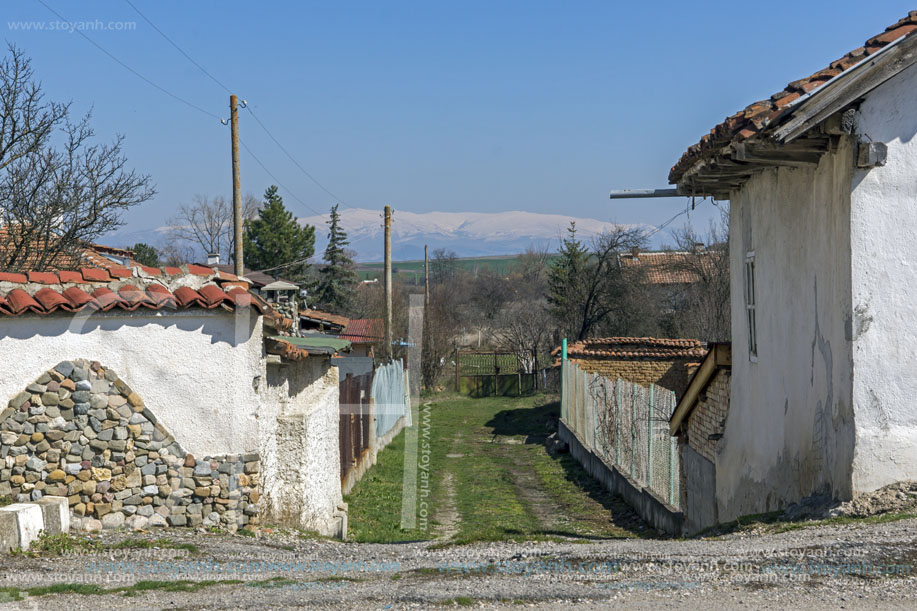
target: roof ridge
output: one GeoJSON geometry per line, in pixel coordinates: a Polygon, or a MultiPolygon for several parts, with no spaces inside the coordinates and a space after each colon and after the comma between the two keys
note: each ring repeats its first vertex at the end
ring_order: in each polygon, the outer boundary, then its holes
{"type": "Polygon", "coordinates": [[[802,96],[808,94],[898,39],[912,35],[917,29],[917,9],[885,29],[883,33],[870,37],[864,44],[832,62],[828,66],[808,76],[791,82],[782,90],[765,99],[754,102],[715,126],[695,144],[689,147],[671,169],[668,180],[672,184],[677,184],[688,170],[700,161],[708,158],[734,140],[740,141],[745,140],[761,132],[784,110],[802,96]]]}

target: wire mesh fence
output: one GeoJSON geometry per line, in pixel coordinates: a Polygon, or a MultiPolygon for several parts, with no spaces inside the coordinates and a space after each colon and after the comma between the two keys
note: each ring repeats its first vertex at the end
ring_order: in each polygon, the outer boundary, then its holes
{"type": "Polygon", "coordinates": [[[670,435],[668,421],[676,405],[675,393],[653,384],[648,387],[619,379],[612,380],[584,371],[573,361],[564,361],[562,371],[562,396],[561,415],[567,426],[575,432],[586,446],[641,486],[648,488],[674,508],[680,508],[679,454],[676,439],[670,435]]]}

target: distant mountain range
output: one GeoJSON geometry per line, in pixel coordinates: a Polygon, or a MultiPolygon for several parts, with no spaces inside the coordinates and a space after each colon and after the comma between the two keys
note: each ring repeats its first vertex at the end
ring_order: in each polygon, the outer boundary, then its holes
{"type": "MultiPolygon", "coordinates": [[[[571,220],[576,222],[578,236],[585,241],[617,225],[593,219],[570,216],[519,211],[493,213],[459,212],[439,212],[417,213],[396,210],[393,214],[392,235],[393,259],[397,261],[423,259],[425,243],[429,245],[431,252],[440,248],[453,251],[460,257],[519,254],[530,247],[546,247],[553,251],[557,249],[571,220]]],[[[348,208],[341,212],[341,223],[348,236],[350,248],[356,252],[356,260],[364,262],[382,261],[383,257],[383,220],[381,210],[348,208]]],[[[320,256],[327,242],[327,215],[298,218],[300,223],[314,225],[316,229],[316,257],[320,256]]],[[[649,225],[634,225],[649,230],[654,228],[649,225]]]]}
{"type": "MultiPolygon", "coordinates": [[[[438,212],[416,213],[396,210],[393,214],[393,229],[392,248],[394,261],[422,260],[425,243],[429,245],[431,253],[440,248],[454,252],[460,257],[482,257],[520,254],[530,247],[557,251],[571,221],[576,221],[578,238],[588,243],[593,237],[616,227],[614,223],[572,216],[518,211],[491,213],[467,212],[438,212]]],[[[383,222],[381,210],[349,208],[341,211],[342,225],[359,262],[377,262],[383,260],[383,222]]],[[[100,239],[111,246],[127,247],[138,242],[145,242],[158,246],[163,243],[167,230],[166,225],[144,230],[120,230],[100,239]]],[[[300,223],[316,226],[315,260],[319,261],[327,243],[327,215],[297,218],[300,223]]],[[[654,230],[653,225],[639,224],[626,227],[644,228],[647,232],[654,230]]]]}

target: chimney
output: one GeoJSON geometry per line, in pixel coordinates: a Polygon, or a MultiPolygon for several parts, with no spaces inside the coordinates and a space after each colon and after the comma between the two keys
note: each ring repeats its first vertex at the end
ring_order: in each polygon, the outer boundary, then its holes
{"type": "Polygon", "coordinates": [[[632,256],[634,259],[638,258],[639,252],[639,247],[637,246],[633,246],[632,249],[632,256]]]}
{"type": "Polygon", "coordinates": [[[213,266],[220,264],[220,253],[209,253],[207,256],[207,264],[213,266]]]}
{"type": "Polygon", "coordinates": [[[695,242],[693,245],[693,252],[696,254],[701,253],[705,251],[705,247],[704,243],[700,242],[695,242]]]}

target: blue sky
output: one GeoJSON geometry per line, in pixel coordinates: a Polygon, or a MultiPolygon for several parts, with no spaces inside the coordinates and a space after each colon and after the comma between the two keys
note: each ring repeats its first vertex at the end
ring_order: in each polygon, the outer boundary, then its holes
{"type": "MultiPolygon", "coordinates": [[[[908,3],[823,1],[751,3],[729,2],[395,2],[187,2],[131,0],[146,16],[207,70],[245,100],[305,169],[351,207],[423,211],[478,211],[529,210],[628,223],[660,223],[686,207],[684,199],[609,201],[609,189],[665,187],[668,170],[684,150],[724,117],[827,65],[907,13],[908,3]]],[[[231,196],[229,128],[142,82],[74,32],[22,30],[21,21],[55,22],[59,19],[36,0],[3,3],[2,36],[28,53],[50,99],[71,100],[76,111],[93,109],[95,130],[101,138],[123,133],[131,166],[153,176],[159,195],[130,214],[129,229],[139,233],[154,228],[196,193],[231,196]]],[[[43,0],[70,21],[101,22],[108,30],[84,30],[89,37],[147,78],[216,116],[228,117],[228,93],[184,58],[123,0],[43,0]]],[[[240,115],[242,139],[279,180],[303,202],[282,191],[288,206],[300,217],[326,212],[335,199],[304,176],[244,112],[240,115]]],[[[244,150],[241,157],[243,190],[260,195],[273,181],[244,150]]],[[[704,228],[714,209],[705,203],[690,218],[704,228]]]]}

